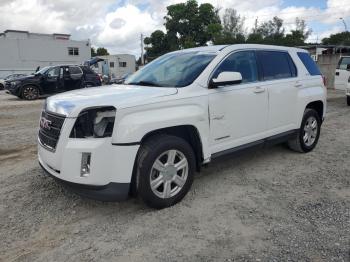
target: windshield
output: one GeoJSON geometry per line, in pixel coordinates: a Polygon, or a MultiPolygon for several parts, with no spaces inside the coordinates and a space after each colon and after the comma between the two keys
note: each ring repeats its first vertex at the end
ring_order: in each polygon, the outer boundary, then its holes
{"type": "Polygon", "coordinates": [[[192,83],[200,74],[212,60],[217,55],[214,53],[205,53],[198,51],[194,51],[192,52],[180,52],[167,54],[160,57],[127,78],[124,84],[129,84],[150,86],[171,87],[183,87],[192,83]]]}
{"type": "Polygon", "coordinates": [[[34,73],[37,75],[38,74],[45,74],[48,70],[49,69],[52,67],[50,66],[46,67],[45,67],[40,70],[34,73]]]}

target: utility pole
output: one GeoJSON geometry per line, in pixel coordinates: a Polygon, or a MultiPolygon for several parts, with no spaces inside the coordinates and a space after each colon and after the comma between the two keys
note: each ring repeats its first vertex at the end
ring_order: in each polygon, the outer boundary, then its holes
{"type": "Polygon", "coordinates": [[[144,44],[143,35],[141,32],[141,39],[140,37],[141,43],[141,65],[144,65],[144,44]]]}
{"type": "Polygon", "coordinates": [[[344,24],[345,32],[348,32],[347,27],[347,25],[344,18],[342,18],[342,17],[338,19],[342,20],[343,24],[344,24]]]}

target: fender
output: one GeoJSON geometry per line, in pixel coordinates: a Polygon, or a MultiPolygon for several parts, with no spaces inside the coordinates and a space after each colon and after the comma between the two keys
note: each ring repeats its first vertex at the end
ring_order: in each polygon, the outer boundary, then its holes
{"type": "Polygon", "coordinates": [[[160,129],[185,125],[194,127],[197,129],[202,145],[203,159],[210,158],[209,141],[208,101],[204,96],[191,99],[177,99],[179,100],[165,102],[160,104],[158,103],[140,107],[135,107],[122,109],[119,111],[117,110],[116,120],[114,128],[115,131],[112,139],[112,143],[117,144],[127,144],[140,143],[143,137],[152,132],[160,129]]]}
{"type": "Polygon", "coordinates": [[[298,94],[298,104],[296,108],[297,114],[297,126],[299,129],[304,113],[304,112],[308,104],[309,104],[316,101],[321,101],[323,104],[323,116],[322,116],[324,119],[326,112],[326,105],[325,94],[326,90],[320,86],[310,87],[302,89],[300,91],[298,94]]]}

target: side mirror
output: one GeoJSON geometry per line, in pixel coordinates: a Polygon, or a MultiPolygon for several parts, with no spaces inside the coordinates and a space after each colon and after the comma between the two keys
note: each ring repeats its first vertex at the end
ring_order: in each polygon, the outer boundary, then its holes
{"type": "Polygon", "coordinates": [[[209,88],[216,88],[220,86],[231,85],[240,84],[242,81],[242,76],[240,72],[221,72],[218,76],[217,78],[211,80],[209,86],[209,88]]]}

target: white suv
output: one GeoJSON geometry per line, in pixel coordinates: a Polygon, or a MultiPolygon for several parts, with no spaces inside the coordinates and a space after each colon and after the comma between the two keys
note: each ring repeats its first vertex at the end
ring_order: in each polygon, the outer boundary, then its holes
{"type": "Polygon", "coordinates": [[[180,201],[190,189],[195,171],[216,157],[266,143],[287,142],[291,149],[301,152],[309,152],[317,145],[321,126],[326,110],[326,90],[319,70],[307,52],[301,49],[274,46],[252,45],[233,45],[203,47],[172,52],[155,60],[128,78],[124,85],[116,85],[72,91],[48,98],[40,120],[38,155],[41,166],[51,175],[82,195],[105,201],[125,199],[131,193],[139,195],[150,207],[161,208],[170,206],[180,201]]]}
{"type": "Polygon", "coordinates": [[[342,56],[339,61],[337,68],[335,72],[335,89],[341,90],[345,90],[346,95],[347,99],[347,105],[350,106],[350,56],[342,56]]]}

